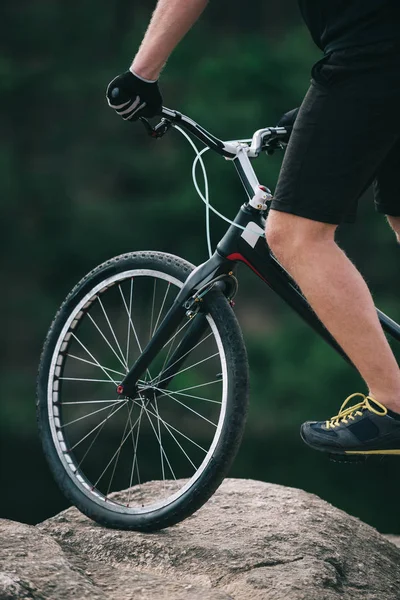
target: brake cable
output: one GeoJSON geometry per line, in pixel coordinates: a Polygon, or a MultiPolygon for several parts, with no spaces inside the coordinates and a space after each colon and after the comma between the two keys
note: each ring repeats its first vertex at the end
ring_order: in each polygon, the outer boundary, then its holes
{"type": "MultiPolygon", "coordinates": [[[[210,211],[214,212],[220,218],[231,225],[245,231],[245,227],[233,221],[221,213],[214,207],[210,204],[209,197],[209,189],[207,173],[203,159],[203,155],[211,148],[205,147],[200,151],[190,136],[179,126],[166,119],[153,128],[146,118],[140,118],[148,134],[154,138],[160,138],[172,127],[177,130],[185,137],[192,147],[195,153],[195,156],[192,167],[192,178],[195,189],[198,195],[205,205],[206,215],[206,236],[209,259],[213,254],[211,240],[210,211]],[[204,195],[202,192],[197,180],[196,169],[199,162],[202,171],[204,182],[204,195]]],[[[253,232],[262,237],[264,236],[257,232],[253,232]]]]}

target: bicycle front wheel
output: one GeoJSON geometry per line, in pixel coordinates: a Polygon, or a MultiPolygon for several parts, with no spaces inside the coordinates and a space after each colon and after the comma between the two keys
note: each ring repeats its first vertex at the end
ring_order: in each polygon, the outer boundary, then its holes
{"type": "Polygon", "coordinates": [[[232,463],[243,433],[248,401],[248,364],[242,335],[230,305],[220,292],[212,291],[205,296],[202,333],[185,352],[184,359],[170,380],[166,366],[173,367],[170,358],[186,334],[191,320],[186,317],[153,361],[139,382],[136,398],[119,397],[116,388],[153,335],[194,266],[173,255],[154,252],[138,252],[117,257],[99,266],[81,281],[66,299],[52,324],[46,340],[39,369],[37,402],[39,426],[45,454],[56,481],[68,499],[89,517],[104,525],[123,529],[156,530],[179,522],[204,504],[220,484],[232,463]]]}

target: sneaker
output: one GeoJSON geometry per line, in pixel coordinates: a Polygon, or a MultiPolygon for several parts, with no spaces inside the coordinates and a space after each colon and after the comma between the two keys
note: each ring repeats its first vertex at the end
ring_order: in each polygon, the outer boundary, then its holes
{"type": "Polygon", "coordinates": [[[397,420],[396,413],[392,413],[383,405],[371,397],[356,393],[348,397],[344,402],[338,414],[327,421],[313,422],[306,422],[301,427],[300,433],[304,442],[314,449],[334,454],[359,455],[400,455],[400,414],[397,420]],[[355,405],[347,408],[349,401],[355,397],[362,397],[362,401],[355,405]]]}

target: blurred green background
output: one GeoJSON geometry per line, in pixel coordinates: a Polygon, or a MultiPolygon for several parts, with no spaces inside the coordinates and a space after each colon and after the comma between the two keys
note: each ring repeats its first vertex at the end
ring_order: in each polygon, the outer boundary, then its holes
{"type": "MultiPolygon", "coordinates": [[[[53,482],[42,455],[35,422],[35,380],[41,346],[53,316],[68,291],[87,271],[115,254],[141,249],[157,249],[180,255],[197,264],[207,259],[204,210],[191,182],[192,149],[175,131],[158,143],[148,138],[140,125],[125,124],[110,111],[103,95],[108,81],[129,66],[146,26],[155,2],[88,0],[78,3],[49,0],[24,0],[2,3],[0,26],[0,175],[2,268],[2,352],[0,386],[1,484],[0,516],[34,524],[68,505],[53,482]]],[[[398,533],[399,463],[393,458],[360,466],[335,464],[302,445],[297,431],[302,420],[324,418],[336,414],[343,399],[352,392],[365,390],[359,377],[249,272],[239,269],[241,285],[235,309],[244,331],[251,367],[251,405],[246,435],[231,475],[297,486],[314,493],[386,532],[398,533]]],[[[165,105],[189,115],[219,137],[227,139],[246,137],[262,126],[274,125],[282,113],[299,105],[309,85],[311,66],[320,56],[299,16],[296,0],[242,2],[227,0],[211,3],[203,17],[172,57],[161,79],[165,105]]],[[[339,233],[341,243],[369,282],[378,306],[400,321],[398,247],[382,216],[375,215],[370,191],[361,201],[357,225],[343,227],[339,233]]],[[[210,176],[212,204],[233,218],[244,196],[232,165],[210,154],[206,160],[210,176]]],[[[259,158],[256,168],[262,183],[274,188],[283,155],[259,158]]],[[[213,218],[213,239],[216,243],[226,227],[213,218]]]]}

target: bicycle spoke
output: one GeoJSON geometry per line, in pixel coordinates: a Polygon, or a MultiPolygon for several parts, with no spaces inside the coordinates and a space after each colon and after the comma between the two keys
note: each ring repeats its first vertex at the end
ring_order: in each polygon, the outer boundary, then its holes
{"type": "MultiPolygon", "coordinates": [[[[78,468],[79,470],[84,460],[89,453],[95,442],[99,436],[105,425],[108,419],[106,418],[102,423],[96,434],[90,444],[83,456],[80,460],[78,464],[78,468]]],[[[115,407],[111,407],[111,410],[108,416],[109,417],[111,417],[115,407]]]]}
{"type": "MultiPolygon", "coordinates": [[[[130,286],[130,290],[129,311],[128,318],[127,337],[126,358],[126,364],[129,365],[129,361],[130,339],[130,322],[132,306],[133,278],[131,278],[130,286]]],[[[119,285],[120,291],[121,289],[119,285]]]]}
{"type": "Polygon", "coordinates": [[[181,389],[180,392],[188,391],[189,390],[198,388],[217,383],[221,383],[221,379],[220,379],[212,381],[201,384],[200,384],[181,389]]]}
{"type": "Polygon", "coordinates": [[[108,404],[112,403],[116,404],[117,403],[122,403],[126,402],[125,398],[120,400],[101,400],[81,401],[62,402],[60,403],[62,406],[69,405],[89,404],[108,403],[108,404]]]}
{"type": "MultiPolygon", "coordinates": [[[[174,427],[164,419],[159,416],[159,413],[156,415],[150,411],[149,407],[148,409],[149,413],[158,418],[167,430],[171,433],[170,430],[171,429],[183,437],[189,442],[201,450],[206,454],[207,454],[207,450],[202,446],[180,431],[174,427]]],[[[154,406],[151,403],[150,401],[150,406],[154,406]]]]}
{"type": "Polygon", "coordinates": [[[171,398],[176,402],[195,414],[215,427],[218,425],[214,423],[196,411],[179,400],[173,397],[173,392],[171,393],[165,390],[162,390],[154,386],[154,389],[158,390],[163,392],[162,396],[166,395],[171,398]]]}
{"type": "MultiPolygon", "coordinates": [[[[121,357],[124,362],[124,357],[123,353],[117,338],[114,330],[111,324],[100,297],[98,296],[97,295],[97,299],[102,309],[104,315],[109,326],[111,332],[113,336],[119,350],[121,357]]],[[[128,368],[126,364],[126,368],[128,368]]]]}
{"type": "MultiPolygon", "coordinates": [[[[116,469],[120,454],[122,446],[121,442],[115,459],[113,468],[106,494],[105,493],[106,499],[110,492],[116,469]]],[[[132,402],[130,406],[128,409],[128,417],[126,421],[124,430],[122,434],[121,439],[122,440],[125,434],[126,430],[128,426],[128,420],[129,418],[130,421],[130,417],[132,410],[133,406],[132,402]]]]}
{"type": "Polygon", "coordinates": [[[139,489],[141,489],[141,481],[140,477],[139,466],[137,458],[137,450],[140,432],[140,428],[142,415],[143,411],[143,405],[141,405],[140,410],[138,426],[136,440],[135,439],[132,427],[131,417],[129,416],[131,427],[131,432],[133,451],[133,458],[131,472],[129,488],[128,495],[128,501],[127,506],[129,507],[130,502],[130,498],[135,466],[136,464],[136,469],[138,481],[139,489]]]}
{"type": "Polygon", "coordinates": [[[96,322],[90,314],[91,313],[87,313],[88,318],[90,319],[93,324],[107,344],[125,370],[127,369],[127,366],[115,350],[96,322]]]}
{"type": "Polygon", "coordinates": [[[110,406],[108,405],[97,410],[80,417],[68,422],[61,426],[61,428],[64,428],[72,424],[87,418],[93,415],[108,409],[110,406]]]}
{"type": "Polygon", "coordinates": [[[172,390],[173,393],[176,394],[195,399],[217,404],[221,404],[221,401],[214,400],[197,396],[188,394],[186,394],[180,391],[172,390]]]}
{"type": "Polygon", "coordinates": [[[165,366],[166,365],[170,355],[175,342],[179,333],[186,327],[187,327],[190,322],[189,319],[164,345],[162,348],[163,349],[170,345],[167,354],[163,363],[163,368],[162,366],[161,372],[164,372],[165,366]]]}
{"type": "MultiPolygon", "coordinates": [[[[128,310],[124,295],[123,294],[120,286],[118,286],[121,294],[125,309],[127,313],[129,322],[132,328],[140,353],[142,353],[142,348],[135,328],[133,324],[133,323],[130,312],[128,310]]],[[[147,372],[150,378],[151,378],[151,376],[149,371],[147,368],[147,372]]],[[[129,369],[127,366],[127,371],[129,371],[129,369]]]]}
{"type": "Polygon", "coordinates": [[[191,321],[188,319],[186,323],[167,341],[162,348],[163,349],[174,340],[179,333],[189,325],[191,321]]]}
{"type": "MultiPolygon", "coordinates": [[[[160,416],[159,418],[163,424],[168,426],[171,429],[183,437],[194,445],[200,449],[206,454],[207,450],[183,433],[160,416]]],[[[155,413],[154,413],[148,408],[147,407],[148,412],[154,416],[156,417],[155,413]]]]}
{"type": "Polygon", "coordinates": [[[89,361],[80,357],[78,357],[67,352],[66,356],[68,356],[79,361],[84,362],[93,366],[94,366],[105,369],[105,371],[109,371],[116,374],[120,375],[123,377],[126,375],[122,373],[113,369],[105,367],[102,367],[97,363],[89,361]]]}
{"type": "Polygon", "coordinates": [[[76,340],[87,353],[95,362],[96,364],[115,385],[119,385],[117,383],[105,369],[100,364],[97,360],[90,352],[74,333],[72,333],[72,337],[76,340]]]}
{"type": "Polygon", "coordinates": [[[154,279],[153,288],[152,307],[151,316],[150,325],[149,342],[153,334],[153,320],[154,316],[155,296],[157,282],[157,279],[154,279]]]}
{"type": "MultiPolygon", "coordinates": [[[[124,444],[126,440],[129,436],[131,432],[131,430],[130,430],[121,443],[119,447],[113,455],[103,471],[97,480],[94,484],[94,487],[97,487],[98,484],[100,480],[101,480],[108,468],[112,463],[117,453],[124,444]]],[[[137,419],[132,427],[132,431],[138,421],[138,419],[137,419]]]]}
{"type": "Polygon", "coordinates": [[[79,446],[79,444],[80,444],[100,427],[101,427],[112,417],[117,414],[117,412],[123,407],[123,403],[122,405],[117,408],[100,423],[90,431],[80,440],[70,448],[69,449],[70,452],[79,446]]]}
{"type": "Polygon", "coordinates": [[[117,384],[114,381],[109,379],[105,380],[87,378],[83,378],[65,377],[58,377],[59,380],[73,381],[90,382],[112,383],[115,385],[117,384]]]}
{"type": "Polygon", "coordinates": [[[157,433],[152,422],[148,413],[148,410],[146,406],[143,406],[147,417],[149,421],[151,426],[160,446],[161,450],[163,453],[172,475],[175,481],[177,479],[171,466],[167,456],[163,448],[160,440],[157,436],[157,433]]]}
{"type": "Polygon", "coordinates": [[[155,408],[157,416],[157,422],[158,434],[160,441],[160,457],[162,474],[164,485],[164,489],[165,487],[165,475],[164,464],[163,455],[161,451],[162,445],[162,439],[160,427],[160,419],[159,419],[157,402],[155,399],[155,408]]]}
{"type": "MultiPolygon", "coordinates": [[[[162,366],[161,372],[164,372],[165,367],[167,363],[173,347],[174,347],[174,343],[176,339],[175,335],[171,340],[171,342],[167,353],[162,366]]],[[[162,349],[164,349],[165,348],[167,344],[165,344],[162,349]]]]}
{"type": "MultiPolygon", "coordinates": [[[[164,370],[165,365],[167,361],[166,359],[164,362],[164,366],[163,364],[162,372],[163,374],[167,371],[179,361],[181,360],[189,354],[202,343],[212,335],[212,333],[211,333],[201,340],[194,346],[183,355],[175,361],[164,370]]],[[[168,352],[167,359],[169,354],[168,352]]]]}
{"type": "MultiPolygon", "coordinates": [[[[218,351],[216,353],[199,361],[198,362],[183,369],[175,373],[174,374],[174,378],[175,377],[180,374],[201,364],[219,355],[218,351]]],[[[157,382],[158,385],[170,377],[169,376],[164,378],[157,382]]],[[[156,379],[156,378],[150,382],[151,386],[156,379]]]]}
{"type": "Polygon", "coordinates": [[[135,327],[134,327],[130,312],[128,309],[123,293],[120,286],[118,286],[124,304],[125,310],[126,310],[129,322],[135,337],[140,353],[142,353],[142,349],[135,327]]]}
{"type": "Polygon", "coordinates": [[[193,462],[188,455],[182,446],[171,431],[169,430],[167,426],[165,426],[165,423],[163,423],[166,428],[168,432],[176,443],[182,452],[188,460],[192,466],[196,469],[198,468],[193,462]]]}
{"type": "Polygon", "coordinates": [[[73,450],[92,434],[95,431],[100,427],[101,427],[113,416],[122,408],[123,404],[120,404],[122,405],[117,408],[110,414],[100,423],[96,426],[78,442],[68,449],[70,453],[73,450]]]}
{"type": "Polygon", "coordinates": [[[171,283],[168,283],[167,289],[165,293],[163,301],[160,309],[156,323],[154,327],[153,334],[154,336],[154,334],[157,329],[160,318],[165,304],[166,299],[168,295],[171,283]]]}

